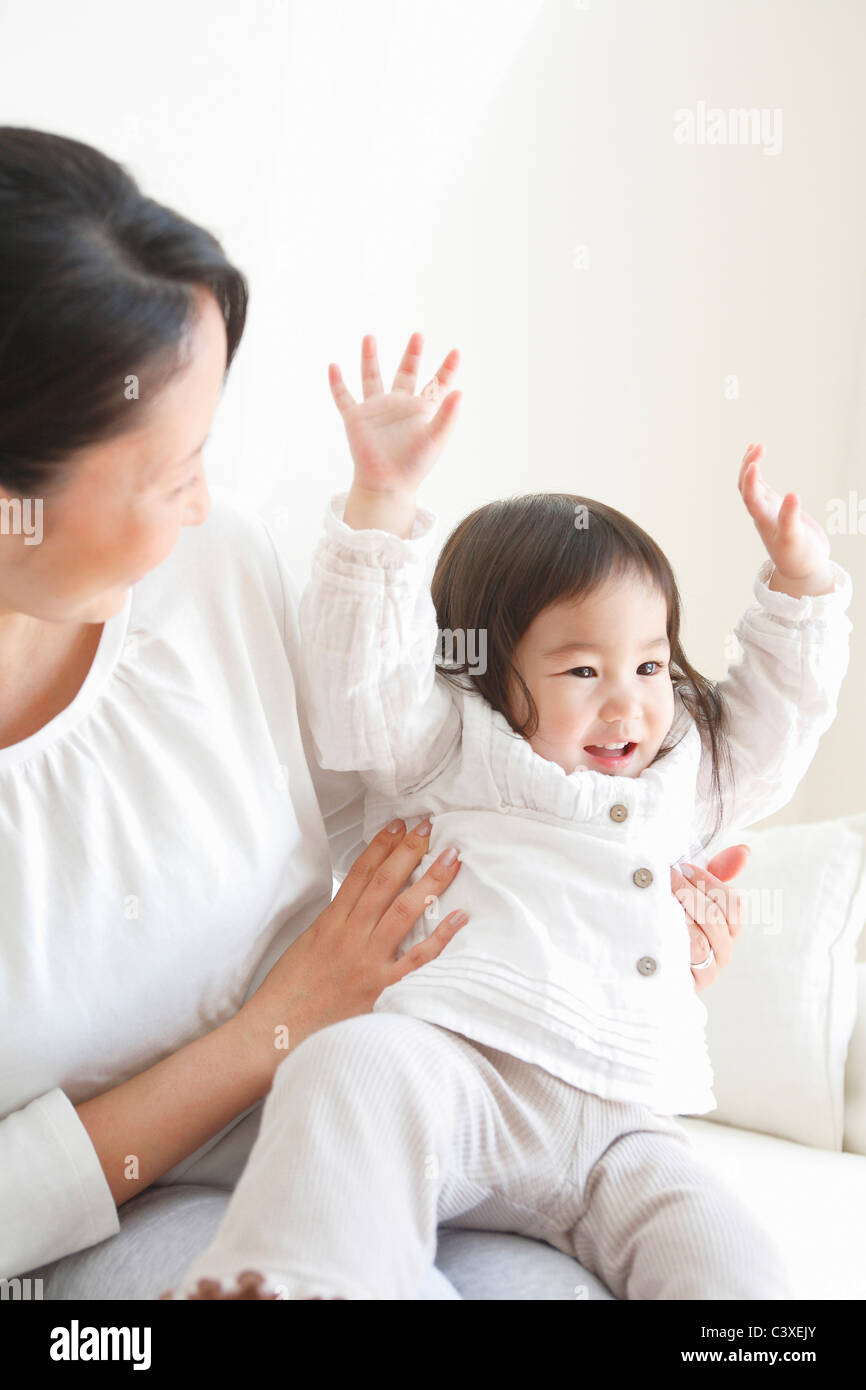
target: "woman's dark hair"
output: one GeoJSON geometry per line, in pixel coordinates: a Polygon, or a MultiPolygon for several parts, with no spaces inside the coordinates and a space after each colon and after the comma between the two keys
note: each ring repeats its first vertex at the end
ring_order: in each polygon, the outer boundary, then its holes
{"type": "Polygon", "coordinates": [[[196,289],[203,286],[213,294],[225,319],[228,370],[245,325],[248,290],[243,274],[229,262],[214,235],[143,194],[130,174],[118,163],[85,143],[42,131],[0,125],[0,487],[20,495],[42,495],[58,491],[68,479],[74,452],[139,428],[150,403],[184,362],[184,347],[197,314],[196,289]],[[138,399],[128,399],[127,377],[138,377],[138,399]]]}
{"type": "MultiPolygon", "coordinates": [[[[724,811],[721,771],[723,760],[731,788],[734,778],[727,739],[729,712],[717,684],[699,674],[688,662],[680,641],[681,600],[672,567],[655,541],[626,515],[593,499],[566,493],[541,493],[494,501],[475,510],[455,527],[442,548],[431,584],[440,634],[486,631],[486,670],[474,673],[468,660],[439,663],[441,676],[465,689],[467,680],[519,735],[530,738],[538,726],[538,710],[512,659],[516,646],[535,618],[553,602],[584,598],[609,578],[637,573],[659,591],[666,600],[671,682],[699,729],[703,746],[710,752],[716,821],[706,843],[721,827],[724,811]],[[529,713],[525,724],[518,724],[508,695],[517,683],[529,713]]],[[[677,744],[665,740],[652,762],[664,757],[677,744]]]]}

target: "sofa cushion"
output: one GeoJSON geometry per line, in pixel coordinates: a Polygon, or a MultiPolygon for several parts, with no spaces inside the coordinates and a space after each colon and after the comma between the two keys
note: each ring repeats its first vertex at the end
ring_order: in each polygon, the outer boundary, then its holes
{"type": "Polygon", "coordinates": [[[680,1119],[700,1158],[728,1188],[736,1192],[760,1225],[768,1232],[781,1252],[797,1299],[866,1300],[866,1262],[863,1257],[863,1234],[866,1229],[866,1156],[818,1150],[793,1142],[695,1118],[680,1119]]]}
{"type": "Polygon", "coordinates": [[[843,1149],[846,1059],[857,1008],[857,944],[866,916],[866,813],[830,821],[742,832],[740,839],[753,849],[748,865],[733,883],[745,897],[744,926],[734,946],[731,962],[701,996],[708,1013],[707,1034],[718,1107],[705,1118],[828,1150],[843,1149]]]}
{"type": "MultiPolygon", "coordinates": [[[[854,1029],[850,1038],[846,1068],[844,1136],[843,1149],[866,1156],[866,955],[861,955],[857,968],[858,1005],[854,1029]]],[[[861,935],[861,954],[866,947],[866,928],[861,935]]]]}

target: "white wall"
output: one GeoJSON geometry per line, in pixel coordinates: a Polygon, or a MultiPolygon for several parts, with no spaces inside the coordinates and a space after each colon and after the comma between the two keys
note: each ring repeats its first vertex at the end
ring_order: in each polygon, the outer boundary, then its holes
{"type": "MultiPolygon", "coordinates": [[[[725,671],[725,640],[750,593],[763,548],[735,488],[739,461],[749,440],[765,441],[768,477],[824,521],[829,500],[853,489],[866,508],[866,399],[864,138],[866,9],[854,0],[618,0],[296,0],[167,0],[122,10],[104,0],[67,3],[0,2],[0,120],[74,134],[127,163],[149,193],[213,228],[252,281],[251,321],[208,447],[209,476],[243,490],[279,526],[298,578],[303,578],[327,496],[350,478],[341,425],[327,389],[327,361],[336,360],[355,389],[362,334],[376,332],[387,380],[412,329],[424,331],[430,372],[453,344],[461,348],[464,398],[457,435],[421,497],[442,516],[441,537],[470,508],[495,496],[534,490],[570,490],[598,497],[629,513],[657,538],[675,565],[686,609],[685,643],[693,663],[713,677],[725,671]],[[782,109],[782,152],[767,156],[759,146],[683,146],[674,141],[674,111],[697,105],[782,109]],[[588,268],[575,268],[575,247],[585,246],[588,268]],[[737,376],[738,398],[725,398],[728,376],[737,376]]],[[[866,806],[866,534],[833,537],[833,553],[854,575],[854,655],[839,714],[795,800],[773,822],[827,818],[866,806]]]]}

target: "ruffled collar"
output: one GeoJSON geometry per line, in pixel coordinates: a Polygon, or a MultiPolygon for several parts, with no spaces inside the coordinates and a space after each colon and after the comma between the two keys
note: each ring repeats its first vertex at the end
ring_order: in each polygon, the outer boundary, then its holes
{"type": "Polygon", "coordinates": [[[697,776],[702,752],[699,730],[678,696],[673,727],[667,739],[678,739],[671,751],[635,778],[613,775],[580,766],[568,775],[558,764],[539,755],[527,740],[514,732],[502,714],[492,708],[476,691],[461,691],[463,727],[463,763],[475,761],[471,774],[495,789],[502,810],[528,811],[552,820],[573,823],[578,829],[593,821],[609,827],[617,823],[610,816],[611,806],[625,806],[627,814],[619,823],[621,839],[630,839],[633,833],[659,832],[664,826],[664,839],[674,845],[686,846],[693,838],[697,776]]]}

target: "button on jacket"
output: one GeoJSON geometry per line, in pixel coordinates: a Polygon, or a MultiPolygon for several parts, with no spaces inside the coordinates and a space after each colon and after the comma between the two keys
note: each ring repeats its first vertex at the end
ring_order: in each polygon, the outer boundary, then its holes
{"type": "MultiPolygon", "coordinates": [[[[435,670],[438,625],[424,573],[435,517],[420,507],[408,540],[380,530],[353,531],[342,520],[346,493],[332,497],[299,611],[312,733],[323,768],[360,772],[367,788],[364,834],[367,841],[394,815],[413,823],[430,813],[433,823],[429,851],[413,877],[416,881],[447,845],[458,847],[463,867],[440,900],[432,900],[400,950],[422,941],[449,911],[462,906],[470,919],[438,957],[382,992],[374,1008],[417,1016],[524,1059],[604,1098],[643,1103],[658,1113],[701,1114],[716,1108],[705,1036],[706,1009],[694,989],[686,915],[671,892],[670,866],[684,859],[700,861],[712,829],[711,766],[695,724],[678,695],[671,734],[675,747],[634,779],[578,767],[570,774],[540,755],[469,685],[456,689],[435,670]]],[[[835,564],[833,594],[799,599],[768,589],[773,565],[766,561],[753,584],[756,599],[735,628],[743,653],[721,684],[731,711],[732,788],[727,784],[725,835],[767,817],[790,800],[833,716],[848,661],[850,575],[835,564]]]]}

